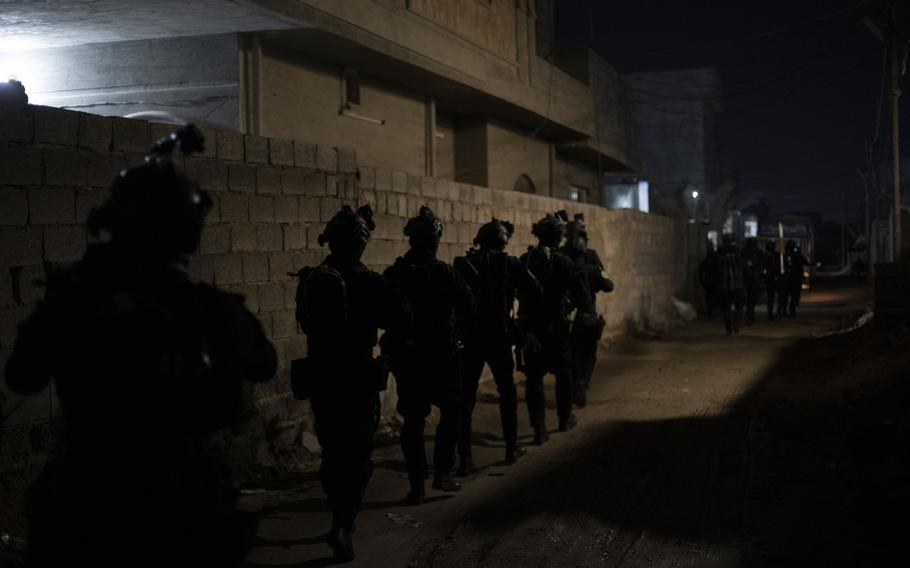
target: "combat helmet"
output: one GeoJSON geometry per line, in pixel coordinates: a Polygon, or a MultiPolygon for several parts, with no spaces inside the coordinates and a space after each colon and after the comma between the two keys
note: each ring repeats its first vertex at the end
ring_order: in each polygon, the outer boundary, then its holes
{"type": "Polygon", "coordinates": [[[566,235],[566,246],[583,252],[586,250],[588,237],[583,213],[578,213],[574,215],[573,220],[566,225],[565,233],[566,235]]]}
{"type": "Polygon", "coordinates": [[[410,219],[404,228],[404,233],[409,239],[411,246],[418,249],[426,250],[435,252],[438,248],[439,243],[442,237],[443,225],[440,219],[434,214],[432,210],[425,206],[421,206],[418,215],[410,219]]]}
{"type": "Polygon", "coordinates": [[[336,213],[326,226],[324,230],[318,237],[318,242],[320,246],[328,243],[333,254],[348,256],[356,260],[361,257],[372,232],[375,228],[372,208],[367,204],[355,211],[350,205],[343,205],[340,211],[336,213]]]}
{"type": "Polygon", "coordinates": [[[483,249],[498,250],[504,250],[514,232],[514,227],[510,222],[498,219],[493,217],[491,221],[481,226],[478,231],[473,241],[474,245],[483,249]]]}
{"type": "Polygon", "coordinates": [[[212,204],[210,197],[192,180],[178,170],[172,158],[174,151],[179,149],[184,155],[203,151],[204,138],[195,126],[188,125],[159,140],[146,157],[143,164],[124,170],[113,181],[110,195],[104,203],[90,212],[87,224],[91,234],[96,238],[103,232],[110,233],[111,244],[138,253],[164,258],[178,258],[193,253],[198,246],[205,217],[212,204]]]}
{"type": "Polygon", "coordinates": [[[558,247],[565,233],[566,223],[569,221],[567,212],[563,209],[555,213],[549,213],[543,218],[537,222],[532,227],[532,234],[538,238],[542,246],[547,246],[551,248],[558,247]]]}

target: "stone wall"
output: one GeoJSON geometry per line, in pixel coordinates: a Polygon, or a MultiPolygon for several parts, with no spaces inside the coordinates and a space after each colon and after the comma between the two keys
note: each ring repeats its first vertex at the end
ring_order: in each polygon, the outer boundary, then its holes
{"type": "MultiPolygon", "coordinates": [[[[214,203],[198,254],[189,264],[193,278],[243,294],[277,347],[282,368],[276,380],[255,387],[248,396],[252,419],[235,431],[230,448],[239,470],[248,477],[262,471],[294,471],[307,463],[302,443],[310,431],[308,407],[290,397],[286,362],[305,353],[305,338],[298,332],[293,313],[296,282],[286,274],[303,265],[318,263],[325,253],[316,242],[324,224],[343,203],[373,205],[378,225],[363,260],[380,271],[406,250],[402,226],[424,203],[438,213],[446,224],[440,256],[448,261],[468,248],[479,226],[493,215],[516,223],[517,233],[509,250],[518,255],[532,242],[530,225],[545,213],[563,208],[586,213],[593,246],[598,249],[618,290],[601,297],[600,308],[606,315],[610,335],[641,327],[665,328],[672,323],[670,295],[683,293],[691,268],[686,263],[687,230],[684,221],[629,211],[615,211],[543,197],[462,184],[357,164],[355,150],[282,139],[247,136],[231,131],[207,131],[206,155],[179,160],[186,172],[212,193],[214,203]]],[[[16,328],[41,298],[45,263],[68,263],[79,259],[89,240],[83,223],[89,210],[103,200],[110,182],[120,169],[139,162],[153,141],[169,132],[168,126],[29,105],[19,109],[0,108],[0,371],[15,342],[16,328]]],[[[52,391],[23,399],[8,391],[0,373],[0,527],[19,526],[23,490],[39,471],[52,448],[59,409],[52,391]]]]}

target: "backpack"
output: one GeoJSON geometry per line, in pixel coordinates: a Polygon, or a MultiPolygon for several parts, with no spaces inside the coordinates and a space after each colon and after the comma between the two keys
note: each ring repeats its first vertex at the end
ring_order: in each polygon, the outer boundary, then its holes
{"type": "Polygon", "coordinates": [[[303,330],[309,335],[331,336],[340,335],[347,327],[349,316],[347,292],[347,285],[343,276],[339,271],[329,266],[322,264],[308,271],[299,284],[298,295],[298,304],[302,296],[304,307],[301,314],[298,307],[298,312],[303,330]]]}

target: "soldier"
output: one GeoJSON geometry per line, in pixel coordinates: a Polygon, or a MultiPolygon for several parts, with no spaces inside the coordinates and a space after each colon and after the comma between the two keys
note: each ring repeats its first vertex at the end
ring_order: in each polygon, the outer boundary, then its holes
{"type": "Polygon", "coordinates": [[[522,369],[526,376],[526,396],[530,421],[535,433],[534,440],[536,444],[544,444],[549,437],[546,425],[545,411],[546,405],[543,381],[547,371],[556,375],[556,400],[560,431],[568,431],[576,425],[578,419],[572,414],[573,394],[573,373],[569,340],[570,328],[570,315],[574,307],[573,299],[578,296],[572,260],[558,251],[568,217],[564,210],[554,214],[549,214],[533,225],[532,231],[538,240],[538,245],[530,248],[520,259],[541,285],[542,295],[537,298],[519,297],[519,323],[523,338],[519,346],[524,362],[522,369]]]}
{"type": "Polygon", "coordinates": [[[764,255],[757,245],[756,238],[748,238],[741,252],[741,257],[743,268],[743,275],[746,313],[745,316],[746,324],[751,325],[755,320],[755,309],[758,299],[758,295],[762,278],[762,272],[764,255]]]}
{"type": "Polygon", "coordinates": [[[576,214],[573,221],[568,224],[566,230],[566,244],[559,250],[575,263],[575,277],[583,292],[579,300],[570,338],[574,377],[574,402],[580,408],[586,406],[588,389],[596,362],[597,347],[605,325],[603,317],[598,314],[596,306],[596,293],[600,291],[610,293],[613,289],[613,282],[607,277],[602,263],[596,251],[588,247],[588,238],[583,214],[576,214]]]}
{"type": "Polygon", "coordinates": [[[727,336],[738,333],[742,316],[742,311],[744,300],[744,285],[743,268],[739,250],[735,245],[731,235],[724,234],[723,239],[723,244],[718,252],[719,280],[719,291],[721,299],[725,327],[727,336]]]}
{"type": "Polygon", "coordinates": [[[299,272],[296,317],[307,336],[307,357],[292,362],[292,384],[296,398],[310,400],[314,416],[317,439],[322,447],[321,482],[334,518],[327,539],[338,561],[349,561],[355,558],[351,535],[366,487],[372,475],[373,436],[378,425],[380,408],[378,392],[385,389],[389,371],[384,356],[374,360],[373,353],[379,328],[396,333],[406,346],[410,334],[410,321],[405,303],[382,276],[368,269],[360,260],[374,226],[371,207],[365,206],[356,211],[346,204],[329,222],[318,238],[319,245],[329,244],[330,253],[318,267],[303,267],[299,272]]]}
{"type": "Polygon", "coordinates": [[[781,282],[781,292],[778,304],[778,315],[782,316],[788,313],[790,317],[795,317],[801,294],[805,268],[808,264],[808,260],[803,255],[793,240],[788,240],[785,246],[784,267],[781,282]]]}
{"type": "Polygon", "coordinates": [[[169,155],[178,147],[185,153],[202,150],[202,137],[190,126],[159,142],[144,164],[122,172],[114,181],[109,198],[89,215],[88,226],[92,236],[109,235],[109,241],[91,244],[80,261],[49,279],[45,297],[21,327],[5,372],[9,388],[23,394],[39,393],[53,380],[62,410],[65,429],[65,452],[49,463],[29,494],[29,566],[90,565],[94,566],[171,565],[176,557],[188,565],[239,565],[255,533],[255,518],[236,511],[237,494],[215,435],[236,420],[243,381],[267,381],[276,372],[276,354],[255,317],[243,305],[243,298],[188,279],[186,258],[196,250],[211,199],[175,167],[169,155]]]}
{"type": "MultiPolygon", "coordinates": [[[[423,501],[425,494],[424,482],[426,471],[424,436],[425,420],[434,404],[440,411],[440,421],[436,429],[433,489],[449,492],[459,491],[461,487],[451,474],[454,465],[459,416],[460,377],[456,357],[461,347],[455,317],[465,313],[470,301],[461,279],[451,266],[440,260],[436,256],[443,229],[442,223],[428,207],[421,207],[419,215],[409,220],[403,232],[409,238],[410,250],[385,271],[384,277],[390,281],[408,302],[414,318],[414,335],[413,350],[394,349],[395,356],[389,360],[398,385],[398,411],[404,418],[401,434],[401,446],[407,465],[410,488],[406,501],[416,505],[423,501]]],[[[395,338],[389,333],[389,342],[395,338]]]]}
{"type": "Polygon", "coordinates": [[[526,453],[517,441],[517,394],[513,376],[514,368],[512,350],[514,331],[512,311],[517,292],[530,297],[537,293],[537,283],[517,258],[506,253],[505,248],[513,232],[511,223],[494,218],[489,222],[481,226],[474,240],[475,248],[468,251],[465,256],[456,258],[454,265],[472,292],[473,308],[464,340],[462,383],[463,409],[458,445],[460,464],[456,475],[467,476],[475,471],[471,449],[472,415],[476,402],[476,393],[485,362],[489,365],[498,391],[506,463],[512,463],[526,453]]]}
{"type": "Polygon", "coordinates": [[[769,321],[774,321],[775,299],[779,291],[781,276],[780,260],[774,241],[768,241],[765,246],[765,253],[763,273],[767,299],[767,313],[769,321]]]}
{"type": "Polygon", "coordinates": [[[712,243],[708,241],[708,245],[706,256],[701,263],[699,267],[699,281],[705,292],[706,311],[708,320],[713,317],[713,310],[719,303],[719,294],[718,290],[719,272],[718,258],[712,243]]]}

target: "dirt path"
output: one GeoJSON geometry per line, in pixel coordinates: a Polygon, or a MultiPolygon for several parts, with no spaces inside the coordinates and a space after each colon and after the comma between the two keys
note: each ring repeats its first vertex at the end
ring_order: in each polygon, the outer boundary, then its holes
{"type": "MultiPolygon", "coordinates": [[[[844,315],[858,306],[820,294],[827,304],[809,305],[799,318],[772,323],[761,321],[736,337],[726,338],[720,321],[696,322],[657,339],[635,340],[601,356],[587,407],[577,412],[580,426],[568,434],[555,434],[544,447],[531,447],[528,455],[511,468],[500,463],[502,447],[494,397],[484,397],[476,415],[476,458],[484,470],[466,481],[462,492],[453,496],[430,493],[430,503],[414,508],[399,503],[407,488],[400,451],[396,446],[382,448],[374,455],[377,466],[354,537],[358,558],[351,566],[454,567],[479,566],[531,567],[544,566],[735,566],[741,556],[737,540],[749,511],[748,420],[736,409],[766,381],[798,339],[841,325],[844,315]]],[[[329,551],[321,539],[330,519],[317,484],[304,489],[260,495],[250,499],[264,506],[259,545],[249,555],[249,566],[327,566],[329,551]]],[[[530,433],[523,407],[521,432],[530,433]]],[[[555,426],[555,411],[550,409],[549,421],[555,426]]],[[[547,398],[553,400],[552,382],[547,398]]]]}

